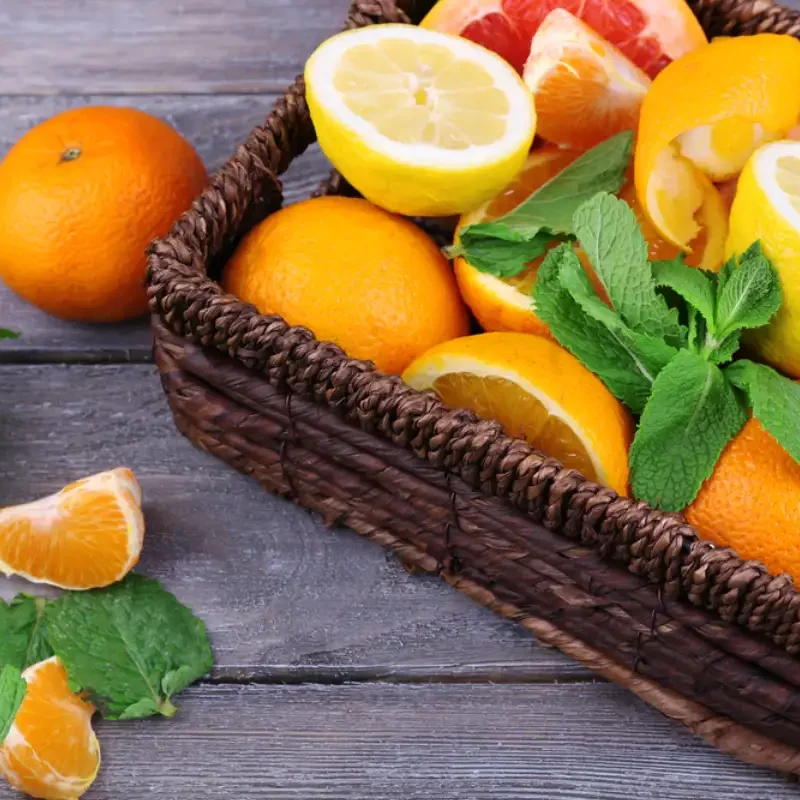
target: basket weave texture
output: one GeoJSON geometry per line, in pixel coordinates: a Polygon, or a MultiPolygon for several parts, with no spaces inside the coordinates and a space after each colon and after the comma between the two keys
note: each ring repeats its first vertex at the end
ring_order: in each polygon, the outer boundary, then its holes
{"type": "MultiPolygon", "coordinates": [[[[662,513],[591,482],[465,410],[448,410],[432,394],[417,392],[338,348],[224,293],[213,278],[243,234],[282,204],[280,174],[316,139],[305,100],[303,79],[299,77],[167,236],[150,247],[148,277],[157,363],[177,427],[194,443],[258,480],[263,486],[320,512],[327,523],[347,526],[391,549],[407,566],[438,574],[447,582],[636,693],[728,753],[790,773],[800,773],[800,596],[787,576],[772,576],[763,566],[703,542],[679,515],[662,513]]],[[[800,15],[766,0],[693,0],[690,4],[709,35],[744,35],[761,31],[800,34],[800,15]]],[[[433,0],[355,0],[346,26],[419,21],[433,0]]],[[[336,173],[320,187],[320,194],[352,191],[336,173]]]]}

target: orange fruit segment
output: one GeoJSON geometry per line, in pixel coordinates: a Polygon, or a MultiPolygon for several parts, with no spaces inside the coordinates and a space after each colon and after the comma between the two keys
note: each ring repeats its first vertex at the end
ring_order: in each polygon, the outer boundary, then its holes
{"type": "Polygon", "coordinates": [[[449,407],[470,409],[479,416],[500,422],[508,435],[522,438],[547,455],[552,456],[589,479],[606,485],[623,495],[628,491],[628,453],[633,431],[632,418],[600,380],[568,352],[550,339],[538,336],[514,333],[488,333],[459,339],[437,346],[416,360],[402,376],[408,384],[419,390],[433,390],[449,407]]]}
{"type": "Polygon", "coordinates": [[[22,674],[27,684],[27,692],[8,735],[0,749],[0,771],[13,787],[33,797],[45,800],[74,800],[86,792],[96,777],[100,764],[100,746],[91,725],[94,707],[70,691],[66,671],[58,658],[54,657],[30,667],[22,674]]]}
{"type": "Polygon", "coordinates": [[[622,131],[636,129],[641,105],[651,83],[650,78],[617,49],[575,16],[562,9],[556,9],[549,14],[533,38],[530,54],[524,69],[524,80],[534,95],[537,114],[537,132],[542,138],[565,147],[587,149],[622,131]]]}
{"type": "Polygon", "coordinates": [[[635,157],[635,179],[637,195],[648,216],[663,238],[688,253],[700,229],[699,212],[714,194],[720,194],[711,181],[727,179],[736,175],[754,150],[763,142],[785,136],[797,122],[800,115],[800,42],[791,37],[773,34],[758,35],[717,40],[690,53],[667,67],[656,78],[642,105],[635,157]]]}
{"type": "MultiPolygon", "coordinates": [[[[549,335],[549,329],[536,315],[531,294],[543,257],[534,260],[516,277],[499,277],[479,270],[461,256],[454,260],[454,270],[461,295],[484,330],[492,332],[503,331],[549,335]]],[[[511,211],[580,156],[580,151],[561,149],[553,145],[544,145],[532,151],[523,169],[509,186],[481,209],[460,217],[458,231],[469,225],[493,220],[511,211]]],[[[717,192],[706,196],[699,215],[701,229],[691,244],[692,252],[686,260],[690,265],[715,270],[722,264],[727,232],[727,210],[717,192]]],[[[673,259],[680,253],[680,249],[662,238],[638,202],[633,181],[629,180],[618,195],[630,205],[636,216],[649,247],[650,260],[673,259]]],[[[577,252],[599,295],[605,297],[604,291],[582,250],[577,252]]]]}
{"type": "Polygon", "coordinates": [[[439,0],[423,21],[422,26],[465,37],[495,51],[521,72],[529,55],[531,40],[549,13],[555,9],[564,9],[585,22],[599,34],[617,47],[631,61],[652,77],[670,62],[706,42],[706,37],[699,23],[684,0],[543,0],[439,0]]]}
{"type": "Polygon", "coordinates": [[[786,572],[800,584],[800,547],[797,536],[800,525],[800,466],[755,419],[751,419],[723,452],[711,476],[704,484],[695,500],[684,512],[688,522],[697,529],[702,537],[720,546],[733,548],[742,558],[760,560],[774,574],[786,572]]]}
{"type": "Polygon", "coordinates": [[[0,571],[8,575],[18,575],[32,581],[51,584],[66,589],[82,590],[110,585],[125,576],[138,562],[143,542],[144,522],[141,507],[141,490],[132,472],[123,467],[70,484],[58,493],[30,503],[0,510],[0,571]]]}

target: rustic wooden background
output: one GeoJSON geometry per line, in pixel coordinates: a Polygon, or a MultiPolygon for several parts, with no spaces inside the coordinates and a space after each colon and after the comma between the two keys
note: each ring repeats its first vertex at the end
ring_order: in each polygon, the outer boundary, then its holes
{"type": "MultiPolygon", "coordinates": [[[[49,319],[0,289],[0,323],[23,332],[21,340],[0,344],[0,504],[18,503],[56,489],[74,478],[122,464],[133,466],[145,490],[148,531],[141,570],[160,579],[209,623],[218,663],[210,679],[181,696],[175,720],[98,724],[105,765],[88,798],[224,799],[495,800],[784,800],[800,793],[780,778],[721,755],[614,685],[593,681],[587,671],[431,578],[411,577],[381,549],[347,532],[329,532],[313,515],[261,492],[253,483],[193,448],[174,431],[150,359],[149,335],[144,322],[114,327],[72,326],[49,319]]],[[[165,118],[194,143],[210,168],[217,167],[266,112],[318,42],[340,26],[348,0],[0,0],[0,157],[33,124],[67,108],[90,103],[132,105],[165,118]]],[[[305,195],[326,170],[324,158],[313,151],[294,166],[286,180],[290,202],[305,195]]],[[[0,594],[7,598],[28,585],[0,578],[0,594]]],[[[0,784],[1,800],[14,794],[0,784]]]]}

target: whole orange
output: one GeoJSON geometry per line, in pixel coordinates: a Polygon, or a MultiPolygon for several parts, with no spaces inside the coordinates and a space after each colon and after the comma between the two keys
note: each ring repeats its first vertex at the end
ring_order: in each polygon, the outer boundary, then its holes
{"type": "Polygon", "coordinates": [[[755,419],[751,419],[724,451],[711,476],[705,483],[696,499],[685,511],[686,518],[702,536],[718,545],[734,548],[742,558],[760,560],[774,573],[787,572],[800,586],[800,466],[755,419]]]}
{"type": "Polygon", "coordinates": [[[67,320],[90,322],[116,322],[144,314],[147,304],[144,286],[146,245],[154,238],[164,234],[204,187],[207,179],[204,167],[194,148],[167,124],[150,115],[134,109],[111,107],[84,107],[63,112],[29,131],[11,150],[0,165],[0,276],[17,294],[44,311],[67,320]]]}
{"type": "Polygon", "coordinates": [[[420,354],[436,344],[468,333],[468,315],[459,295],[449,264],[433,241],[414,224],[358,198],[325,197],[294,204],[270,216],[250,232],[224,269],[223,284],[227,291],[256,306],[264,314],[280,314],[289,324],[309,327],[319,339],[334,341],[353,357],[371,360],[384,372],[400,373],[420,354]]]}

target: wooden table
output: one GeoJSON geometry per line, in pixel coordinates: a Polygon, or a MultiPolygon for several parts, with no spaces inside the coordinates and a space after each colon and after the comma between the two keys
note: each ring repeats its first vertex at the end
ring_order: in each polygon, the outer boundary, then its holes
{"type": "MultiPolygon", "coordinates": [[[[385,551],[347,531],[330,532],[315,516],[262,492],[254,483],[191,447],[173,428],[151,360],[145,322],[113,327],[72,326],[47,318],[0,289],[0,323],[24,333],[19,341],[0,344],[0,504],[19,503],[56,489],[72,479],[122,464],[133,466],[144,488],[148,529],[141,571],[160,579],[208,623],[216,650],[216,666],[209,680],[181,695],[176,719],[98,724],[105,765],[88,798],[233,799],[471,800],[475,799],[606,800],[782,800],[800,793],[777,776],[741,764],[712,750],[615,685],[593,681],[589,672],[432,578],[410,577],[385,551]]],[[[0,157],[28,127],[64,109],[90,103],[132,105],[166,118],[194,143],[210,168],[217,167],[266,112],[318,42],[341,26],[347,0],[0,0],[0,157]]],[[[325,159],[315,151],[294,165],[286,180],[289,201],[304,196],[326,171],[325,159]]],[[[21,581],[0,579],[2,597],[32,588],[21,581]]],[[[2,784],[2,800],[14,794],[2,784]]]]}

